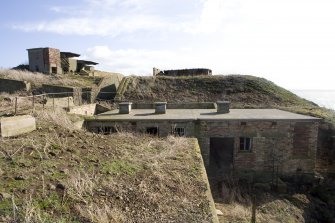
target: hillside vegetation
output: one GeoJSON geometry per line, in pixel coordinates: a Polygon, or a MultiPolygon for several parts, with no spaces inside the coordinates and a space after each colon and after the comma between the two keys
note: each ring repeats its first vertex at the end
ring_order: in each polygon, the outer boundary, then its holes
{"type": "Polygon", "coordinates": [[[46,84],[66,86],[77,87],[92,87],[97,85],[101,79],[101,77],[92,77],[88,76],[70,75],[71,74],[63,75],[47,75],[42,73],[32,72],[25,70],[0,69],[0,78],[13,79],[11,80],[27,81],[31,83],[33,90],[37,89],[42,87],[42,84],[46,84]]]}
{"type": "Polygon", "coordinates": [[[65,113],[45,112],[38,112],[36,115],[38,119],[38,130],[29,134],[13,139],[0,139],[0,222],[134,222],[209,222],[211,218],[208,200],[206,196],[207,185],[203,179],[201,169],[202,161],[196,149],[196,141],[192,139],[169,137],[164,139],[156,138],[146,135],[136,135],[128,133],[122,133],[114,135],[100,135],[72,129],[70,121],[65,113]]]}
{"type": "Polygon", "coordinates": [[[265,79],[252,76],[231,75],[227,76],[215,75],[216,76],[181,77],[128,77],[126,81],[127,85],[122,96],[124,99],[132,101],[144,101],[149,102],[157,100],[161,100],[169,102],[206,102],[210,101],[214,102],[220,100],[228,100],[232,102],[232,107],[236,108],[253,107],[263,108],[278,106],[295,106],[299,105],[306,106],[315,106],[313,103],[298,97],[292,93],[280,87],[265,79]]]}

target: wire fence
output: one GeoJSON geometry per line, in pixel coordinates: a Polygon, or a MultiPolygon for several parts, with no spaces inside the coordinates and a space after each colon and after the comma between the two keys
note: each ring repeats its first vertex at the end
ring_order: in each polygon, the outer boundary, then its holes
{"type": "Polygon", "coordinates": [[[13,115],[33,113],[36,109],[40,110],[49,109],[63,108],[69,111],[72,107],[77,106],[94,103],[103,103],[107,105],[111,106],[115,104],[115,98],[116,92],[101,92],[95,93],[91,91],[82,91],[78,92],[65,92],[51,93],[47,93],[25,96],[8,97],[4,97],[0,105],[0,115],[13,115]]]}

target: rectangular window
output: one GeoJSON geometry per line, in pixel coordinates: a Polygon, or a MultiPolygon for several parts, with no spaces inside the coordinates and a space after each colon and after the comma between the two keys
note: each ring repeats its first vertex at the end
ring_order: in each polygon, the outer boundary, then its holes
{"type": "Polygon", "coordinates": [[[57,74],[57,67],[51,67],[51,73],[53,74],[57,74]]]}
{"type": "Polygon", "coordinates": [[[146,129],[146,133],[151,135],[158,136],[158,127],[147,127],[146,129]]]}
{"type": "Polygon", "coordinates": [[[115,127],[105,126],[103,127],[98,128],[98,133],[101,134],[107,135],[115,133],[117,133],[117,131],[115,127]]]}
{"type": "Polygon", "coordinates": [[[173,130],[173,134],[176,136],[185,136],[185,128],[183,127],[175,127],[173,130]]]}
{"type": "Polygon", "coordinates": [[[251,151],[252,143],[251,138],[247,137],[240,137],[240,151],[251,151]]]}

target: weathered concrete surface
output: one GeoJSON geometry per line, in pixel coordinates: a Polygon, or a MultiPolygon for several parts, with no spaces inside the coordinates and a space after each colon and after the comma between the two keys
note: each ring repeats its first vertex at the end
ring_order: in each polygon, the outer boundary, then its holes
{"type": "Polygon", "coordinates": [[[60,107],[64,108],[73,107],[75,106],[73,97],[66,97],[56,98],[52,98],[48,97],[46,103],[46,107],[60,107]]]}
{"type": "Polygon", "coordinates": [[[78,87],[69,87],[65,86],[51,85],[43,84],[42,87],[42,91],[46,93],[58,93],[53,96],[56,98],[62,98],[70,96],[74,97],[73,98],[73,103],[76,105],[80,105],[82,102],[82,88],[78,87]]]}
{"type": "Polygon", "coordinates": [[[69,113],[72,114],[82,115],[89,116],[93,116],[95,113],[96,108],[96,104],[89,104],[85,105],[77,106],[70,108],[70,109],[69,113]]]}
{"type": "Polygon", "coordinates": [[[72,107],[70,108],[69,113],[74,114],[80,115],[91,116],[105,112],[109,111],[110,109],[101,105],[97,104],[93,103],[95,104],[90,104],[78,106],[72,107]]]}
{"type": "Polygon", "coordinates": [[[21,81],[8,79],[0,78],[0,92],[11,93],[13,93],[19,91],[29,91],[31,90],[31,86],[30,82],[25,81],[21,81]]]}
{"type": "Polygon", "coordinates": [[[204,164],[204,162],[202,158],[201,151],[199,145],[197,140],[195,148],[197,156],[197,157],[200,161],[201,165],[200,167],[202,178],[206,185],[206,195],[209,202],[210,211],[212,215],[212,223],[219,223],[219,221],[217,215],[216,209],[212,194],[211,192],[207,174],[204,164]]]}
{"type": "Polygon", "coordinates": [[[119,115],[118,110],[109,111],[98,116],[97,119],[116,120],[218,120],[216,121],[225,120],[262,120],[260,121],[267,120],[318,120],[320,119],[309,116],[294,113],[276,109],[230,109],[230,113],[225,114],[217,113],[217,109],[167,109],[166,114],[155,114],[155,109],[133,109],[131,113],[127,114],[119,115]]]}
{"type": "MultiPolygon", "coordinates": [[[[189,103],[167,103],[167,109],[214,109],[216,108],[215,103],[211,102],[191,102],[189,103]]],[[[154,109],[154,104],[152,103],[133,103],[132,106],[133,109],[154,109]]]]}
{"type": "Polygon", "coordinates": [[[24,115],[22,116],[18,116],[1,118],[0,121],[0,133],[1,137],[9,137],[16,136],[34,131],[35,129],[36,131],[36,122],[35,118],[29,115],[24,115]]]}

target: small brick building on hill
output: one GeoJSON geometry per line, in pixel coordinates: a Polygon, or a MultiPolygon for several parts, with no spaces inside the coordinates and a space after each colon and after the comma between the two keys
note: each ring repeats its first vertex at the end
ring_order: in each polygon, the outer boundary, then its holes
{"type": "Polygon", "coordinates": [[[81,60],[76,59],[80,56],[80,54],[69,52],[61,52],[59,49],[46,47],[44,48],[35,48],[27,49],[28,53],[29,63],[29,70],[33,72],[39,72],[49,74],[59,74],[74,73],[78,73],[82,75],[90,75],[94,74],[94,69],[93,65],[99,64],[93,61],[81,60]]]}

